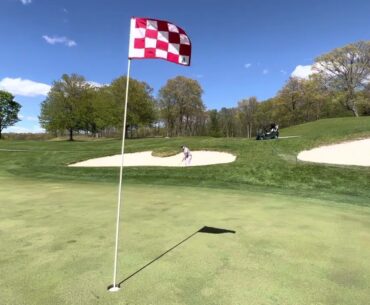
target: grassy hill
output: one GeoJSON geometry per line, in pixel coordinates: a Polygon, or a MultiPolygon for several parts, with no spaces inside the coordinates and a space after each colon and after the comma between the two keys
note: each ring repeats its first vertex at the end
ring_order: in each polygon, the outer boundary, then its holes
{"type": "Polygon", "coordinates": [[[300,135],[310,139],[329,139],[344,138],[349,137],[353,135],[359,136],[364,135],[369,135],[370,131],[369,129],[370,125],[370,117],[361,117],[357,118],[351,117],[345,117],[341,118],[324,119],[316,121],[298,125],[283,129],[283,135],[300,135]]]}
{"type": "MultiPolygon", "coordinates": [[[[186,144],[193,150],[204,149],[230,152],[238,156],[236,162],[229,164],[188,168],[169,168],[147,167],[127,168],[124,173],[126,182],[135,183],[170,185],[199,186],[216,188],[249,189],[267,192],[319,197],[341,199],[362,204],[370,202],[368,187],[370,183],[370,169],[355,167],[325,166],[298,162],[295,157],[302,150],[324,144],[370,136],[370,117],[360,118],[338,118],[321,120],[288,128],[281,130],[281,136],[301,136],[297,138],[264,141],[257,141],[253,139],[235,138],[211,138],[207,137],[140,139],[127,141],[126,152],[150,150],[159,155],[165,155],[180,152],[180,145],[186,144]]],[[[0,141],[0,175],[12,175],[33,178],[55,180],[107,182],[117,182],[118,168],[67,168],[67,164],[95,157],[117,154],[120,152],[120,140],[103,140],[101,141],[77,141],[73,142],[61,141],[0,141]]]]}

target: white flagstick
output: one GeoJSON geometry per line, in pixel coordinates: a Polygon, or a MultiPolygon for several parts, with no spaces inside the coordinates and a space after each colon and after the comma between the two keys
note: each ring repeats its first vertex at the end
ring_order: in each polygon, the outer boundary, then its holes
{"type": "Polygon", "coordinates": [[[117,215],[116,230],[115,250],[114,259],[113,285],[109,289],[109,291],[114,292],[118,291],[120,288],[116,282],[117,269],[118,251],[119,234],[120,214],[121,203],[122,183],[123,166],[124,160],[124,151],[125,141],[126,127],[127,109],[128,99],[129,83],[130,69],[131,59],[128,60],[128,65],[126,85],[125,100],[124,111],[123,128],[122,137],[121,158],[120,175],[118,193],[117,215]]]}

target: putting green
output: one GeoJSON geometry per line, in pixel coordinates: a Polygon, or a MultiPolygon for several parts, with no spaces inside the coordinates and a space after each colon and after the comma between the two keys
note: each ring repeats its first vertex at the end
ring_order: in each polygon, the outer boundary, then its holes
{"type": "Polygon", "coordinates": [[[122,216],[120,257],[118,279],[121,281],[205,225],[234,230],[236,234],[215,234],[198,233],[124,282],[119,293],[107,293],[106,288],[112,281],[116,201],[116,184],[89,182],[53,182],[0,177],[0,199],[1,203],[0,224],[0,305],[83,304],[159,304],[231,304],[285,304],[326,304],[361,305],[370,304],[370,208],[310,199],[227,190],[142,185],[126,187],[122,216]]]}

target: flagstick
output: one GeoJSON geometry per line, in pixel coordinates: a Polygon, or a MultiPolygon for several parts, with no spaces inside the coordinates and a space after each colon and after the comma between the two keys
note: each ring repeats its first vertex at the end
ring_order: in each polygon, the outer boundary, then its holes
{"type": "Polygon", "coordinates": [[[122,184],[123,165],[124,161],[124,150],[125,144],[126,124],[127,113],[128,95],[129,86],[130,66],[132,60],[128,59],[128,67],[127,72],[126,89],[125,96],[124,115],[123,126],[122,139],[121,156],[120,175],[118,193],[117,215],[116,230],[115,250],[114,259],[113,285],[107,290],[115,292],[121,289],[116,283],[117,268],[118,252],[119,233],[120,215],[121,202],[122,184]]]}

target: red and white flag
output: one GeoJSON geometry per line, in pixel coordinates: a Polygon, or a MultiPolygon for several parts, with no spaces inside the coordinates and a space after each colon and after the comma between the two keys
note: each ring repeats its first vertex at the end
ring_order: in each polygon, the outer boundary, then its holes
{"type": "Polygon", "coordinates": [[[189,66],[191,58],[191,43],[189,38],[183,29],[167,21],[144,18],[131,18],[129,53],[129,59],[159,58],[182,65],[189,66]]]}

